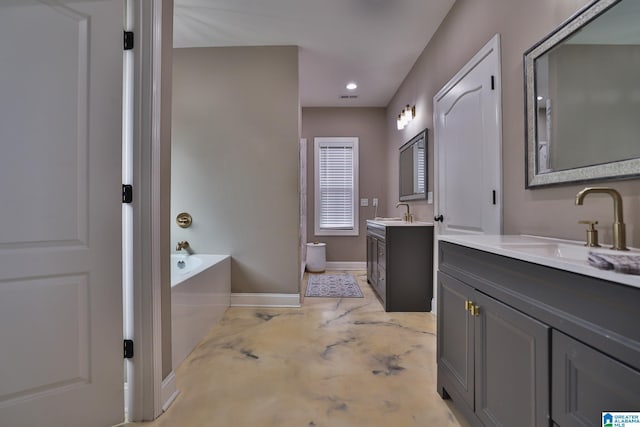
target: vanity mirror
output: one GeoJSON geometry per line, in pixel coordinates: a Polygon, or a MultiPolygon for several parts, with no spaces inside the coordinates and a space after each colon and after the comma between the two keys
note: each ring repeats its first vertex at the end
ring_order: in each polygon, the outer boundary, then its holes
{"type": "Polygon", "coordinates": [[[426,161],[427,159],[426,151],[427,135],[427,128],[400,147],[399,164],[399,201],[406,201],[422,199],[426,199],[427,175],[426,161]]]}
{"type": "Polygon", "coordinates": [[[526,188],[608,179],[625,179],[640,176],[640,24],[640,0],[598,0],[591,3],[540,42],[526,52],[524,56],[526,120],[526,188]]]}

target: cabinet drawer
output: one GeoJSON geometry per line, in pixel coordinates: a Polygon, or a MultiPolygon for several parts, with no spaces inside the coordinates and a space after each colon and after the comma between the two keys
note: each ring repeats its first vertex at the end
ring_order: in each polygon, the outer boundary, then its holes
{"type": "Polygon", "coordinates": [[[552,336],[552,420],[563,427],[586,426],[602,427],[601,413],[609,411],[640,411],[640,372],[635,370],[604,354],[554,329],[552,336]]]}

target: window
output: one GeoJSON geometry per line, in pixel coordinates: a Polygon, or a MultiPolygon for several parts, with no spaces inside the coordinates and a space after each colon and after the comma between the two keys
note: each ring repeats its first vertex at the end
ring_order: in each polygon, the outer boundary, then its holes
{"type": "Polygon", "coordinates": [[[358,137],[332,137],[322,138],[314,138],[315,178],[315,235],[358,235],[358,137]]]}

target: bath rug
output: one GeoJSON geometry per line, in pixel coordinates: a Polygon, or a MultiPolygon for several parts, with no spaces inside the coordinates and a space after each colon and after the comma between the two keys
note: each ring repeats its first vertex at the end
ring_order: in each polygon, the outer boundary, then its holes
{"type": "Polygon", "coordinates": [[[309,274],[305,295],[305,297],[317,297],[340,298],[362,298],[363,295],[354,276],[347,274],[330,275],[328,274],[309,274]]]}

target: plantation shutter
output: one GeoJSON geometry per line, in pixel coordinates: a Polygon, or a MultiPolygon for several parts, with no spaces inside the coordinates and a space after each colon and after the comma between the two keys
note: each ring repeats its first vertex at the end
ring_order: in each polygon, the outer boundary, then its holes
{"type": "Polygon", "coordinates": [[[319,148],[319,168],[320,212],[319,224],[321,229],[337,229],[348,230],[354,228],[354,148],[352,143],[333,144],[321,144],[319,148]]]}

